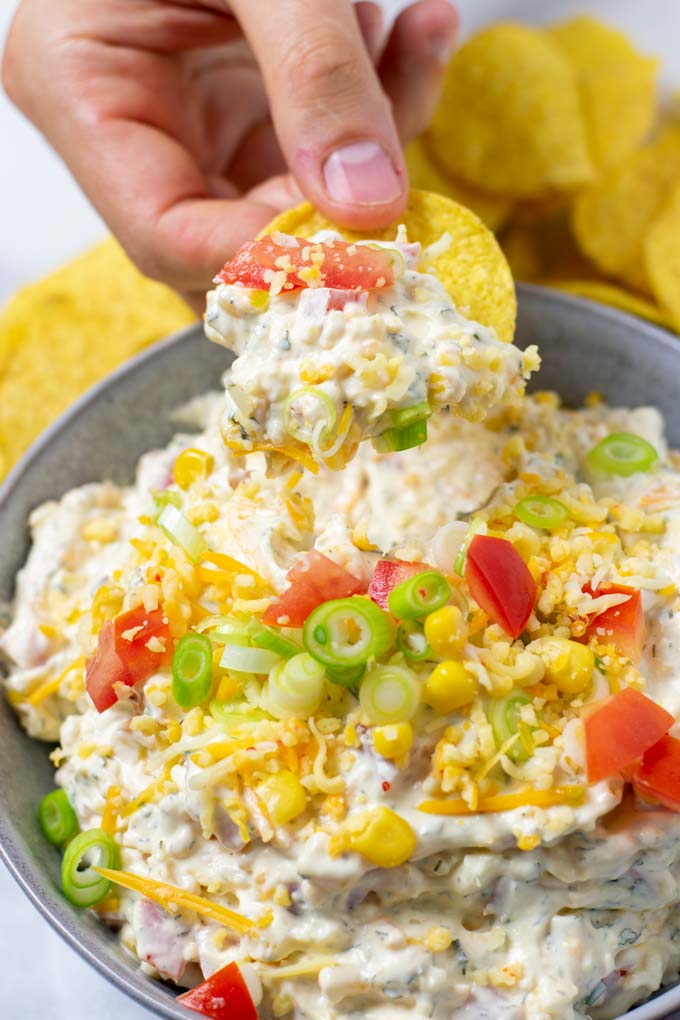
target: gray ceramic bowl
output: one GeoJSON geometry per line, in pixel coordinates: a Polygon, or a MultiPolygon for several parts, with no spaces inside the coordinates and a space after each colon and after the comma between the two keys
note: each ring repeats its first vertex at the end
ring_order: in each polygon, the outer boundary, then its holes
{"type": "MultiPolygon", "coordinates": [[[[148,449],[165,444],[175,430],[169,415],[183,401],[218,386],[228,358],[224,351],[207,342],[197,325],[146,352],[88,393],[47,431],[8,478],[0,491],[0,600],[11,599],[14,575],[24,560],[28,550],[27,517],[33,507],[84,482],[108,478],[120,483],[130,482],[137,459],[148,449]]],[[[670,443],[680,448],[680,343],[668,334],[622,314],[573,298],[537,288],[520,288],[519,345],[538,342],[544,361],[537,384],[557,390],[568,404],[578,406],[592,389],[598,389],[610,403],[625,405],[653,404],[665,415],[670,443]]],[[[158,1016],[183,1020],[197,1016],[176,1005],[171,989],[144,976],[118,945],[116,937],[92,917],[73,909],[59,894],[59,856],[43,839],[37,826],[36,807],[43,794],[53,787],[53,772],[45,746],[26,737],[4,699],[0,698],[0,835],[0,855],[28,896],[59,934],[106,977],[158,1016]]],[[[680,1006],[680,985],[626,1014],[627,1020],[668,1020],[680,1006]]]]}

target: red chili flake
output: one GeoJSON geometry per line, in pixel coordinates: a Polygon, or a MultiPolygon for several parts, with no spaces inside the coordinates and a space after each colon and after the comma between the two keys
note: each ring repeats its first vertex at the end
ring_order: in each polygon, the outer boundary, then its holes
{"type": "Polygon", "coordinates": [[[384,792],[389,792],[390,788],[391,790],[391,785],[388,781],[384,781],[382,784],[382,788],[384,792]]]}

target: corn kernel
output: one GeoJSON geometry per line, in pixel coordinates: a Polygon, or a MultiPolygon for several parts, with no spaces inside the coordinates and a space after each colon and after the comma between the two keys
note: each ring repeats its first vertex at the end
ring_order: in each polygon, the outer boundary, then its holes
{"type": "Polygon", "coordinates": [[[453,939],[451,932],[447,929],[441,926],[434,926],[428,933],[425,940],[425,944],[428,950],[433,953],[444,952],[452,945],[453,939]]]}
{"type": "Polygon", "coordinates": [[[186,490],[197,480],[208,477],[214,468],[214,458],[210,453],[196,448],[186,448],[176,459],[173,470],[174,481],[181,489],[186,490]]]}
{"type": "Polygon", "coordinates": [[[258,786],[257,792],[264,803],[271,819],[275,825],[285,825],[292,821],[305,811],[307,804],[307,793],[297,777],[290,771],[281,771],[273,775],[258,786]]]}
{"type": "Polygon", "coordinates": [[[373,728],[373,739],[375,748],[378,754],[389,759],[399,759],[411,749],[414,737],[412,726],[408,721],[394,724],[373,728]]]}
{"type": "Polygon", "coordinates": [[[203,732],[204,724],[204,715],[200,707],[195,707],[190,710],[184,719],[182,726],[184,736],[198,736],[203,732]]]}
{"type": "Polygon", "coordinates": [[[477,681],[461,662],[453,661],[444,661],[435,667],[426,682],[424,688],[424,700],[434,710],[443,714],[447,714],[468,704],[473,700],[477,692],[477,681]]]}
{"type": "Polygon", "coordinates": [[[443,659],[450,659],[459,656],[463,650],[467,639],[467,629],[465,625],[462,612],[457,606],[447,605],[427,616],[424,626],[425,635],[434,654],[443,659]]]}
{"type": "Polygon", "coordinates": [[[405,820],[390,809],[385,807],[362,812],[350,819],[348,827],[348,842],[350,848],[361,854],[378,867],[387,868],[397,867],[407,861],[415,849],[417,840],[414,831],[405,820]]]}
{"type": "Polygon", "coordinates": [[[545,682],[554,684],[559,691],[565,694],[577,694],[583,692],[591,682],[595,663],[594,653],[588,646],[565,638],[555,637],[548,637],[543,639],[537,652],[546,665],[545,682]]]}
{"type": "Polygon", "coordinates": [[[532,835],[526,835],[520,836],[517,840],[517,845],[518,849],[525,852],[533,850],[541,843],[541,839],[539,835],[534,834],[532,835]]]}

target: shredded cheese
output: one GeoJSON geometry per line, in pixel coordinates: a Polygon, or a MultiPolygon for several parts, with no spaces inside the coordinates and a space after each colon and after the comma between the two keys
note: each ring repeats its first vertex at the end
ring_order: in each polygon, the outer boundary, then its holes
{"type": "Polygon", "coordinates": [[[305,961],[277,967],[260,964],[258,970],[263,981],[276,981],[317,975],[324,968],[337,966],[337,958],[330,956],[322,956],[320,957],[312,957],[305,961]]]}
{"type": "Polygon", "coordinates": [[[119,815],[123,818],[128,818],[140,808],[151,801],[159,794],[164,794],[173,791],[169,789],[170,785],[175,790],[176,786],[170,779],[170,772],[181,756],[175,753],[172,758],[165,764],[161,776],[144,789],[139,795],[122,808],[119,815]]]}
{"type": "Polygon", "coordinates": [[[457,815],[479,813],[492,813],[510,810],[525,806],[546,807],[562,805],[576,806],[583,801],[585,794],[584,787],[577,785],[557,787],[550,790],[526,790],[513,794],[500,794],[480,798],[475,812],[464,800],[459,798],[426,800],[418,804],[418,810],[428,814],[441,815],[457,815]]]}
{"type": "Polygon", "coordinates": [[[222,570],[231,573],[245,573],[251,576],[261,585],[267,587],[267,582],[253,568],[225,554],[216,552],[207,552],[204,557],[205,560],[222,570]]]}
{"type": "Polygon", "coordinates": [[[114,835],[116,831],[120,807],[121,788],[117,785],[113,785],[108,788],[106,796],[100,827],[109,834],[114,835]]]}
{"type": "Polygon", "coordinates": [[[246,934],[254,930],[267,927],[272,921],[271,913],[258,920],[252,920],[228,908],[197,895],[164,882],[147,878],[125,871],[96,867],[96,871],[111,882],[141,894],[157,903],[170,913],[176,912],[174,908],[186,909],[216,921],[240,934],[246,934]]]}
{"type": "Polygon", "coordinates": [[[48,680],[28,695],[26,699],[26,703],[34,707],[39,704],[49,696],[59,691],[62,683],[69,674],[77,669],[80,669],[85,666],[86,656],[80,656],[72,662],[55,678],[48,680]]]}

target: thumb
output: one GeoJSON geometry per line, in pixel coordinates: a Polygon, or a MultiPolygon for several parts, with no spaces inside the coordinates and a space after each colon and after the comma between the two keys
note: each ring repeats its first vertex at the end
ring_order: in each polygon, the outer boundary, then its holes
{"type": "Polygon", "coordinates": [[[254,52],[265,81],[277,135],[290,169],[304,193],[325,216],[349,227],[368,228],[385,226],[399,217],[406,204],[408,185],[401,149],[391,111],[363,41],[358,21],[350,0],[278,0],[277,5],[249,0],[235,0],[231,5],[254,52]]]}

